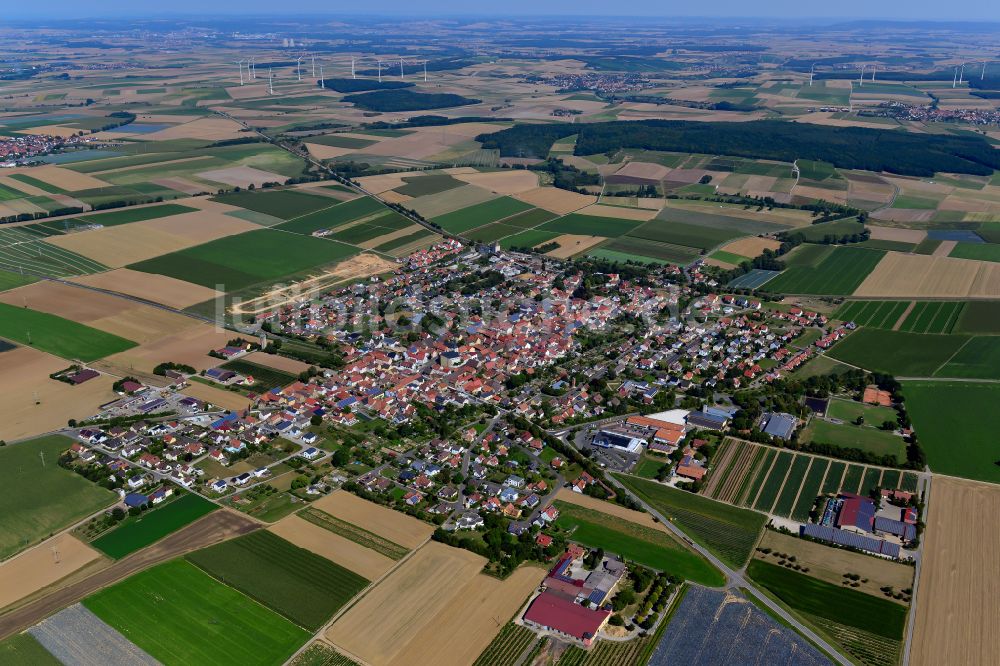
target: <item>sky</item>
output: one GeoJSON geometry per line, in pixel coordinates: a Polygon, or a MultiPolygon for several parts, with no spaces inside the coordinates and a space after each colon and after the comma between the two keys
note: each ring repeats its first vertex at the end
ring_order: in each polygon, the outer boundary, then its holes
{"type": "Polygon", "coordinates": [[[157,15],[171,14],[180,15],[274,14],[277,7],[286,6],[296,14],[315,12],[335,16],[339,14],[372,14],[405,16],[534,15],[612,15],[621,17],[624,8],[633,16],[694,17],[730,17],[854,19],[864,18],[909,20],[1000,21],[1000,3],[996,0],[967,0],[960,3],[946,3],[939,0],[843,0],[818,2],[814,0],[714,0],[710,3],[670,0],[631,0],[626,3],[591,0],[507,0],[488,2],[479,0],[380,0],[376,3],[348,2],[341,0],[301,0],[285,5],[268,0],[90,0],[39,0],[35,2],[8,2],[3,12],[7,18],[66,18],[157,15]]]}

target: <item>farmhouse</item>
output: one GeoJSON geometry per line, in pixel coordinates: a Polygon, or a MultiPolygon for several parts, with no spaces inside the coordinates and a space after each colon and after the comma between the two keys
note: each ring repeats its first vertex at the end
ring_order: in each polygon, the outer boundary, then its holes
{"type": "Polygon", "coordinates": [[[524,623],[542,630],[550,631],[575,640],[589,647],[598,633],[605,625],[612,614],[611,610],[593,610],[577,604],[554,592],[546,591],[540,594],[532,601],[523,617],[524,623]]]}

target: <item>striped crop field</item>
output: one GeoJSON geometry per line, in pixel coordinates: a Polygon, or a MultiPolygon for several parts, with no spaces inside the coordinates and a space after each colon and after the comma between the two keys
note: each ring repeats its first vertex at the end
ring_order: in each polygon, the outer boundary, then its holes
{"type": "Polygon", "coordinates": [[[923,302],[917,303],[902,324],[899,330],[916,333],[945,334],[952,332],[965,306],[963,302],[941,302],[923,302]]]}
{"type": "Polygon", "coordinates": [[[63,277],[95,273],[107,270],[106,266],[75,253],[45,242],[44,239],[51,234],[41,229],[35,229],[36,225],[0,229],[0,268],[15,273],[20,273],[21,269],[30,273],[56,277],[63,277]]]}
{"type": "Polygon", "coordinates": [[[849,301],[840,307],[834,314],[834,318],[846,321],[852,321],[861,326],[866,326],[874,328],[892,329],[899,319],[910,305],[909,301],[849,301]]]}
{"type": "Polygon", "coordinates": [[[919,477],[913,472],[844,462],[814,455],[779,449],[734,438],[727,438],[720,447],[713,466],[712,476],[699,493],[704,496],[736,506],[748,508],[801,522],[807,522],[817,497],[842,492],[866,494],[876,487],[916,491],[919,477]]]}

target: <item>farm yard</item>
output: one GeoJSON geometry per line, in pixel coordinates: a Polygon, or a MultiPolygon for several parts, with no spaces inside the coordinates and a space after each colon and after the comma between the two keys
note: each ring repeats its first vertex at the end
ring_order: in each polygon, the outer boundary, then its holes
{"type": "Polygon", "coordinates": [[[292,544],[269,531],[260,530],[187,555],[187,560],[218,580],[240,591],[305,628],[315,632],[339,609],[368,584],[368,580],[318,555],[292,544]]]}
{"type": "Polygon", "coordinates": [[[179,558],[134,575],[85,599],[82,605],[158,661],[169,663],[258,664],[262,666],[278,666],[310,637],[307,632],[241,593],[219,582],[185,560],[179,558]],[[155,626],[157,631],[149,631],[149,626],[155,626]]]}
{"type": "MultiPolygon", "coordinates": [[[[833,460],[808,454],[782,450],[728,437],[717,453],[716,464],[701,493],[707,497],[730,504],[801,522],[807,522],[816,499],[821,494],[844,492],[866,494],[876,486],[911,490],[916,488],[917,476],[911,472],[900,473],[895,470],[833,460]]],[[[856,429],[857,426],[841,426],[856,429]]]]}
{"type": "Polygon", "coordinates": [[[767,518],[764,514],[727,505],[717,501],[665,486],[655,482],[615,473],[615,478],[655,509],[674,522],[694,540],[710,550],[721,559],[734,567],[739,568],[748,560],[767,518]]]}
{"type": "Polygon", "coordinates": [[[4,559],[92,514],[109,505],[118,498],[113,493],[90,482],[74,472],[58,465],[59,456],[69,448],[73,441],[60,435],[51,435],[0,448],[0,504],[7,508],[0,517],[0,558],[4,559]]]}

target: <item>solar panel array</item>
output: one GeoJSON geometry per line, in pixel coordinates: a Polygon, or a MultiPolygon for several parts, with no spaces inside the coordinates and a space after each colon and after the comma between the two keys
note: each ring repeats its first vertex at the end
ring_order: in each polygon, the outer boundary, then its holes
{"type": "Polygon", "coordinates": [[[899,557],[900,549],[899,545],[884,540],[830,527],[820,525],[808,524],[801,527],[801,533],[806,536],[841,545],[853,547],[862,550],[895,558],[899,557]]]}

